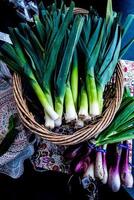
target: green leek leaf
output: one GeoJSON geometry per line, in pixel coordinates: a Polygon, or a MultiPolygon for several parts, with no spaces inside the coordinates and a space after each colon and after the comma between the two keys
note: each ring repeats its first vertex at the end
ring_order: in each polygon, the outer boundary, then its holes
{"type": "Polygon", "coordinates": [[[126,33],[128,30],[128,29],[132,23],[134,19],[134,15],[133,14],[129,14],[126,19],[123,25],[122,32],[122,40],[126,34],[126,33]]]}
{"type": "Polygon", "coordinates": [[[58,96],[64,96],[65,92],[65,87],[71,63],[73,54],[78,41],[80,36],[84,21],[84,18],[77,15],[74,21],[73,26],[70,32],[69,37],[69,38],[64,55],[60,68],[57,78],[56,86],[57,90],[56,91],[58,96]]]}
{"type": "Polygon", "coordinates": [[[67,28],[71,21],[73,16],[74,3],[72,2],[65,18],[64,23],[61,24],[53,42],[53,44],[50,50],[50,51],[47,52],[47,57],[45,61],[44,74],[44,88],[47,89],[49,87],[50,83],[51,76],[53,72],[55,67],[58,54],[58,52],[60,48],[62,42],[66,32],[67,28]]]}
{"type": "Polygon", "coordinates": [[[121,49],[120,56],[120,60],[122,58],[131,46],[134,42],[134,39],[132,39],[121,49]]]}
{"type": "Polygon", "coordinates": [[[33,19],[34,17],[35,26],[36,24],[36,29],[42,43],[43,45],[45,41],[44,42],[45,34],[45,30],[44,26],[40,20],[39,16],[38,15],[34,15],[33,19]]]}

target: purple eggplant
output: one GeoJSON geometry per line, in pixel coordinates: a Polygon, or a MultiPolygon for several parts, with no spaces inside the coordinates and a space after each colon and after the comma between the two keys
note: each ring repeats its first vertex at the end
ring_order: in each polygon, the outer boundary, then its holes
{"type": "Polygon", "coordinates": [[[86,171],[90,163],[90,157],[88,156],[83,158],[76,164],[76,165],[74,169],[74,172],[80,174],[84,174],[86,171]]]}
{"type": "Polygon", "coordinates": [[[75,156],[79,155],[81,151],[82,146],[83,148],[83,142],[82,144],[78,144],[73,146],[70,146],[64,151],[63,156],[65,159],[66,160],[71,160],[75,158],[75,156]]]}
{"type": "Polygon", "coordinates": [[[70,169],[72,173],[83,174],[84,174],[88,167],[90,162],[90,158],[88,154],[89,153],[82,155],[80,155],[78,156],[73,159],[70,164],[70,169]]]}
{"type": "Polygon", "coordinates": [[[63,156],[66,161],[72,161],[74,158],[84,156],[89,155],[91,151],[91,148],[86,144],[88,143],[82,143],[80,144],[79,144],[72,146],[69,147],[64,151],[63,156]]]}

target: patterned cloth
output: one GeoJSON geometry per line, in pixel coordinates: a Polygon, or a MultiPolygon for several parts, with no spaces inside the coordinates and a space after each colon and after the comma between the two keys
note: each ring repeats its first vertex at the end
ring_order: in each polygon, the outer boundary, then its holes
{"type": "Polygon", "coordinates": [[[41,139],[38,144],[36,148],[36,150],[34,154],[31,158],[31,163],[32,163],[35,170],[38,171],[44,171],[48,170],[59,171],[64,173],[68,173],[69,171],[69,166],[64,163],[63,156],[62,156],[65,149],[65,147],[63,146],[59,146],[45,140],[41,139]]]}
{"type": "Polygon", "coordinates": [[[124,84],[128,86],[130,88],[131,94],[133,97],[134,95],[134,61],[126,61],[122,60],[121,62],[122,62],[124,74],[124,84]]]}
{"type": "MultiPolygon", "coordinates": [[[[16,128],[18,131],[17,138],[16,136],[15,140],[6,153],[1,156],[0,157],[0,173],[4,173],[9,175],[14,178],[17,177],[21,176],[21,175],[23,171],[23,163],[25,159],[29,157],[34,153],[30,143],[28,142],[29,136],[29,134],[25,132],[24,128],[18,117],[17,127],[16,128]]],[[[17,115],[17,113],[16,104],[13,96],[13,92],[11,82],[11,76],[8,70],[5,65],[1,61],[0,66],[0,116],[0,144],[5,137],[8,131],[8,127],[9,119],[11,115],[17,115]]]]}
{"type": "Polygon", "coordinates": [[[34,148],[33,145],[28,145],[20,152],[19,153],[15,158],[16,159],[13,159],[9,162],[6,163],[2,165],[0,165],[0,173],[3,173],[15,179],[19,178],[23,173],[24,171],[24,163],[25,159],[27,159],[31,156],[32,156],[34,152],[34,148]]]}
{"type": "MultiPolygon", "coordinates": [[[[134,96],[134,61],[126,61],[122,60],[121,62],[122,62],[124,74],[124,84],[129,87],[130,91],[132,96],[134,96]]],[[[129,153],[129,163],[132,163],[132,140],[129,140],[128,142],[130,150],[129,153]]],[[[131,169],[131,164],[130,167],[131,169]]]]}
{"type": "Polygon", "coordinates": [[[9,0],[9,2],[13,3],[16,8],[16,12],[21,18],[30,22],[33,21],[33,17],[32,19],[33,14],[38,13],[38,10],[37,5],[35,1],[36,0],[9,0]]]}

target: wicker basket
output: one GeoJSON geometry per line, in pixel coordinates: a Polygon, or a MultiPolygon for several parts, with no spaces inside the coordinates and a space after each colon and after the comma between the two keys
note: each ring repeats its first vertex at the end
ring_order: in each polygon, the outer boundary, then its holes
{"type": "Polygon", "coordinates": [[[21,79],[17,74],[14,74],[13,79],[14,96],[21,119],[24,125],[34,133],[38,134],[39,136],[56,144],[65,145],[72,145],[89,139],[96,136],[97,135],[103,130],[107,127],[112,120],[116,112],[120,105],[122,97],[123,91],[123,74],[121,65],[120,63],[117,65],[117,69],[115,75],[115,81],[108,85],[105,94],[105,106],[106,108],[101,117],[95,120],[94,123],[87,126],[75,132],[74,134],[70,135],[63,135],[51,132],[48,130],[43,126],[37,123],[34,118],[32,113],[28,109],[26,101],[23,96],[22,92],[22,88],[21,79]]]}
{"type": "MultiPolygon", "coordinates": [[[[114,117],[120,105],[122,99],[123,91],[123,75],[121,63],[118,63],[114,77],[111,82],[107,85],[105,92],[105,99],[104,97],[105,108],[101,116],[102,117],[97,118],[90,124],[78,130],[71,135],[60,134],[52,132],[45,128],[45,126],[41,125],[37,122],[36,122],[32,113],[30,112],[25,99],[23,96],[22,91],[22,87],[20,75],[14,74],[13,79],[13,83],[14,95],[20,117],[25,127],[26,127],[32,132],[37,134],[42,137],[42,138],[52,142],[59,145],[73,145],[90,139],[96,136],[110,124],[114,117]]],[[[75,14],[79,13],[84,14],[88,14],[88,11],[84,10],[85,9],[76,8],[74,11],[75,14]]]]}

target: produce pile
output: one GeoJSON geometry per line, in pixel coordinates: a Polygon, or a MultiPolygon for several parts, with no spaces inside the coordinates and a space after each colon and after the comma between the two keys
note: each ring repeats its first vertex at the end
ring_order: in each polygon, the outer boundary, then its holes
{"type": "MultiPolygon", "coordinates": [[[[74,14],[75,5],[73,1],[68,8],[62,1],[60,8],[56,2],[46,8],[42,1],[38,6],[39,13],[33,16],[33,23],[26,22],[20,23],[18,27],[14,28],[9,28],[10,36],[12,44],[4,43],[0,48],[0,59],[3,60],[12,71],[18,73],[22,78],[27,80],[23,84],[27,83],[32,89],[42,107],[45,127],[54,131],[58,127],[64,127],[68,125],[76,130],[83,127],[91,122],[96,116],[100,116],[105,108],[104,96],[106,87],[113,76],[118,62],[132,44],[134,40],[130,40],[125,46],[122,46],[122,41],[126,33],[134,18],[133,14],[128,16],[122,26],[121,21],[121,14],[117,13],[112,10],[112,1],[108,0],[107,5],[105,18],[103,18],[90,6],[88,14],[74,14]]],[[[111,124],[102,132],[96,138],[74,146],[69,147],[65,150],[64,155],[65,160],[70,163],[70,169],[72,173],[78,174],[81,178],[86,177],[92,177],[101,180],[104,184],[108,182],[113,191],[118,191],[121,184],[131,188],[133,184],[133,178],[128,163],[129,149],[128,140],[134,138],[134,97],[130,97],[129,90],[125,91],[122,103],[111,124]],[[113,162],[109,162],[108,156],[113,156],[113,162]]],[[[36,104],[33,98],[31,103],[36,104]]]]}
{"type": "Polygon", "coordinates": [[[56,2],[47,8],[46,9],[42,1],[39,6],[39,14],[34,15],[33,19],[34,23],[21,23],[17,28],[9,28],[10,36],[12,44],[6,43],[3,44],[0,49],[0,57],[8,66],[12,70],[28,80],[28,84],[32,87],[42,107],[44,114],[45,125],[47,128],[54,129],[54,127],[59,127],[63,124],[73,123],[74,126],[81,128],[95,117],[101,115],[103,108],[103,96],[105,87],[112,77],[119,59],[122,57],[134,40],[131,40],[124,48],[121,45],[122,40],[127,30],[133,19],[133,15],[129,15],[123,26],[119,25],[121,16],[112,10],[112,4],[111,0],[108,0],[106,14],[105,18],[100,17],[94,9],[90,6],[89,14],[85,15],[77,14],[75,15],[73,11],[75,6],[73,1],[68,8],[64,3],[60,3],[62,7],[58,8],[56,2]]]}
{"type": "Polygon", "coordinates": [[[133,187],[133,177],[131,173],[131,168],[129,164],[129,139],[134,139],[134,97],[131,97],[128,89],[126,87],[121,105],[112,122],[105,130],[101,132],[99,136],[95,139],[91,141],[68,147],[65,151],[64,154],[65,161],[70,163],[70,169],[73,174],[77,174],[82,178],[86,177],[86,178],[90,177],[93,179],[98,179],[104,184],[108,183],[113,192],[117,192],[120,188],[121,184],[127,187],[133,187]]]}

